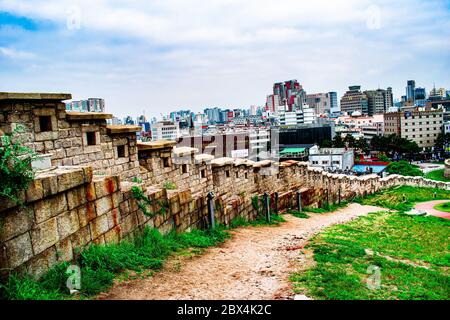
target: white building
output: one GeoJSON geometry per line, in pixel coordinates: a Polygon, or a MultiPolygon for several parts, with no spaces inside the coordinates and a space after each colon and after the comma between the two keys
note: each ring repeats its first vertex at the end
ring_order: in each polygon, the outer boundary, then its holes
{"type": "Polygon", "coordinates": [[[309,165],[313,167],[321,167],[325,169],[349,170],[353,167],[354,163],[354,153],[353,149],[341,148],[320,148],[316,145],[309,149],[309,165]]]}
{"type": "Polygon", "coordinates": [[[179,136],[180,138],[180,131],[178,126],[171,121],[160,121],[162,122],[158,122],[151,125],[152,139],[153,141],[164,140],[168,140],[175,141],[179,136]]]}

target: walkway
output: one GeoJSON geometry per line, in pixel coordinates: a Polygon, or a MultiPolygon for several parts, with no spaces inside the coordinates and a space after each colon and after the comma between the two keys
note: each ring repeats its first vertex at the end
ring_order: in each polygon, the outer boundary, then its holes
{"type": "Polygon", "coordinates": [[[108,292],[100,295],[98,299],[235,299],[239,300],[254,299],[293,299],[294,295],[290,287],[289,274],[297,270],[299,266],[309,262],[300,260],[299,250],[303,248],[311,237],[326,227],[334,224],[343,223],[362,215],[372,212],[387,210],[381,208],[356,204],[351,204],[347,207],[333,213],[321,214],[310,214],[310,219],[301,219],[288,215],[284,216],[287,221],[278,226],[251,227],[239,228],[232,231],[233,237],[220,246],[208,249],[204,254],[189,258],[174,257],[167,262],[163,270],[151,277],[140,280],[130,280],[116,284],[114,288],[108,292]]]}
{"type": "Polygon", "coordinates": [[[414,208],[418,210],[422,210],[426,212],[431,215],[448,219],[450,219],[450,213],[448,212],[444,212],[434,209],[434,206],[441,203],[449,202],[449,200],[436,200],[434,201],[430,201],[426,202],[418,203],[414,208]]]}

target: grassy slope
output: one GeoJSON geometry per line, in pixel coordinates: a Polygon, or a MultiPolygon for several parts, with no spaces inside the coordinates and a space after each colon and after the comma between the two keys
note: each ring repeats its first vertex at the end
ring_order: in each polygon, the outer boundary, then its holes
{"type": "Polygon", "coordinates": [[[308,247],[314,251],[314,259],[317,263],[315,267],[291,276],[296,291],[318,299],[450,299],[450,280],[448,269],[450,265],[449,242],[449,233],[450,221],[441,218],[409,216],[399,213],[393,213],[383,212],[370,214],[346,224],[331,227],[313,239],[308,247]],[[381,289],[371,290],[367,287],[368,270],[369,266],[377,266],[381,268],[381,289]],[[429,267],[427,269],[400,262],[398,259],[429,267]],[[372,255],[366,254],[365,249],[373,250],[376,254],[372,255]],[[396,259],[392,262],[386,256],[396,259]]]}
{"type": "Polygon", "coordinates": [[[440,170],[438,170],[432,171],[426,174],[425,177],[425,178],[439,181],[450,182],[450,179],[444,177],[444,169],[440,170]]]}
{"type": "MultiPolygon", "coordinates": [[[[450,262],[449,220],[433,217],[408,216],[402,213],[383,212],[370,214],[343,225],[334,226],[327,229],[312,240],[308,248],[313,251],[316,265],[310,269],[290,276],[297,291],[319,299],[450,299],[450,281],[448,269],[450,262]],[[381,289],[371,291],[367,286],[368,270],[369,266],[381,267],[381,289]],[[367,254],[365,249],[373,250],[374,255],[367,254]],[[428,266],[427,269],[416,266],[428,266]]],[[[357,201],[363,204],[380,206],[401,211],[409,210],[417,202],[439,199],[450,199],[450,192],[445,190],[402,186],[389,189],[357,201]],[[406,200],[402,199],[405,194],[406,200]]]]}
{"type": "Polygon", "coordinates": [[[407,211],[411,209],[416,202],[420,202],[432,200],[443,200],[450,199],[450,192],[445,190],[432,188],[421,188],[405,186],[401,186],[385,190],[381,192],[363,198],[355,199],[355,201],[365,205],[373,205],[401,211],[407,211]],[[402,200],[405,196],[406,201],[402,200]],[[437,196],[434,198],[434,193],[437,196]]]}

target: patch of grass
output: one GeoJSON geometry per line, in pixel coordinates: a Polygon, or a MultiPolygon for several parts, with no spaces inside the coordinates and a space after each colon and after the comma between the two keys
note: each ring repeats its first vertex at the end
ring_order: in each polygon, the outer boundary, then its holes
{"type": "Polygon", "coordinates": [[[295,291],[317,299],[442,299],[448,300],[450,296],[450,279],[448,271],[450,264],[450,255],[448,251],[450,244],[448,233],[450,221],[435,217],[410,216],[400,213],[378,212],[357,219],[346,224],[329,227],[322,233],[314,237],[306,248],[313,251],[316,265],[310,269],[293,274],[290,278],[294,285],[295,291]],[[370,270],[371,265],[380,268],[380,287],[376,289],[369,289],[367,282],[373,275],[370,270]],[[373,253],[369,255],[365,249],[370,249],[373,253]]]}
{"type": "Polygon", "coordinates": [[[267,222],[266,218],[261,216],[258,216],[256,220],[250,221],[248,221],[242,217],[237,217],[233,219],[230,223],[230,228],[244,227],[247,226],[256,226],[273,225],[277,225],[282,222],[283,222],[287,221],[282,217],[282,215],[271,214],[270,217],[270,222],[267,222]]]}
{"type": "Polygon", "coordinates": [[[400,211],[409,211],[414,207],[415,203],[434,200],[443,200],[450,199],[450,191],[436,188],[410,187],[411,186],[402,186],[398,187],[394,187],[362,198],[355,198],[354,201],[365,205],[372,205],[400,211]]]}
{"type": "Polygon", "coordinates": [[[434,206],[434,210],[435,209],[439,211],[446,212],[450,212],[450,202],[446,203],[436,204],[438,205],[434,206]]]}
{"type": "Polygon", "coordinates": [[[309,217],[306,213],[297,211],[298,210],[289,210],[286,212],[298,218],[308,219],[309,217]]]}
{"type": "Polygon", "coordinates": [[[425,174],[425,178],[433,180],[446,182],[450,182],[450,179],[444,177],[444,169],[440,169],[442,170],[437,170],[429,172],[430,173],[425,174]]]}

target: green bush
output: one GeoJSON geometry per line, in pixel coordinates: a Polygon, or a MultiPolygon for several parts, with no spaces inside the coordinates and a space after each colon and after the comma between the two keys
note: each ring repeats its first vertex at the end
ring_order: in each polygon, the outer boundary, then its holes
{"type": "Polygon", "coordinates": [[[24,146],[20,134],[26,133],[23,126],[17,126],[15,130],[10,134],[6,134],[0,137],[1,140],[0,145],[0,198],[6,198],[20,204],[20,192],[28,188],[29,184],[34,178],[34,172],[31,166],[32,161],[38,158],[38,155],[31,150],[31,149],[24,146]]]}
{"type": "Polygon", "coordinates": [[[402,160],[398,162],[393,162],[388,165],[386,169],[387,172],[392,174],[396,174],[406,176],[422,176],[424,175],[422,171],[420,170],[418,166],[414,165],[411,165],[409,162],[402,160]]]}

